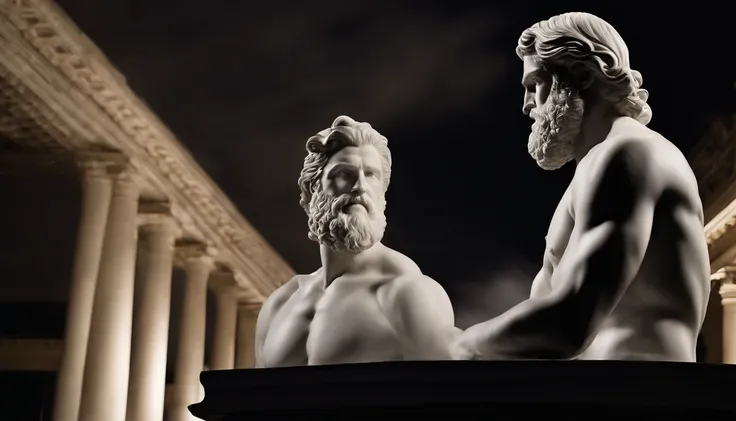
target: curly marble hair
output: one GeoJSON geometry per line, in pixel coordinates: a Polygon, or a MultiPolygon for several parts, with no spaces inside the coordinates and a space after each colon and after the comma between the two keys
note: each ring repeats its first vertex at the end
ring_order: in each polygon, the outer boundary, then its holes
{"type": "Polygon", "coordinates": [[[304,160],[304,164],[298,182],[301,191],[300,204],[308,215],[311,197],[322,189],[321,180],[324,169],[332,155],[345,147],[351,146],[372,145],[376,147],[382,159],[384,192],[388,189],[391,173],[392,160],[387,139],[372,127],[369,123],[357,122],[351,118],[343,115],[336,118],[330,128],[323,130],[308,139],[306,146],[308,153],[304,160]]]}
{"type": "Polygon", "coordinates": [[[558,15],[537,23],[524,31],[519,39],[516,52],[519,57],[534,56],[556,79],[566,74],[575,78],[589,78],[600,89],[604,99],[611,101],[621,115],[630,116],[646,126],[650,121],[653,114],[647,102],[649,96],[647,91],[641,88],[643,81],[641,73],[630,68],[628,48],[619,33],[609,24],[602,19],[588,13],[575,12],[558,15]]]}

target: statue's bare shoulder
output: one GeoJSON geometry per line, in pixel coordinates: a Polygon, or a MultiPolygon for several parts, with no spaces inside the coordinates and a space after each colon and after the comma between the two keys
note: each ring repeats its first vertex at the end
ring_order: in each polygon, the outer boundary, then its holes
{"type": "Polygon", "coordinates": [[[280,308],[299,288],[300,282],[306,275],[295,275],[295,276],[275,290],[267,299],[261,309],[261,314],[268,313],[272,313],[280,308]]]}
{"type": "Polygon", "coordinates": [[[430,289],[442,288],[438,283],[423,273],[415,262],[401,253],[389,248],[385,248],[386,253],[383,257],[381,266],[384,274],[389,281],[384,283],[379,290],[379,301],[383,303],[388,308],[399,308],[401,304],[397,301],[404,298],[401,296],[405,294],[410,290],[417,288],[426,287],[430,289]]]}
{"type": "Polygon", "coordinates": [[[384,247],[381,254],[380,266],[385,274],[392,275],[398,277],[406,275],[414,275],[421,274],[421,271],[419,267],[412,259],[401,253],[388,247],[384,247]]]}
{"type": "Polygon", "coordinates": [[[309,289],[321,280],[319,277],[323,269],[319,269],[311,274],[298,274],[294,276],[288,281],[274,291],[267,299],[264,303],[260,311],[258,319],[258,325],[269,326],[271,320],[288,301],[301,289],[305,288],[309,289]]]}
{"type": "Polygon", "coordinates": [[[642,197],[656,198],[665,191],[670,190],[685,198],[692,211],[702,213],[697,187],[697,181],[686,159],[680,150],[660,134],[632,121],[619,133],[614,133],[605,141],[593,148],[581,163],[576,173],[572,190],[573,213],[580,200],[586,201],[600,194],[599,189],[621,189],[632,188],[638,190],[642,197]]]}
{"type": "Polygon", "coordinates": [[[436,281],[423,273],[412,260],[400,253],[391,250],[386,259],[386,269],[396,276],[378,290],[378,300],[386,315],[396,330],[408,338],[414,349],[407,353],[415,359],[438,359],[449,358],[450,347],[453,336],[459,332],[455,327],[454,312],[450,299],[443,287],[436,281]]]}

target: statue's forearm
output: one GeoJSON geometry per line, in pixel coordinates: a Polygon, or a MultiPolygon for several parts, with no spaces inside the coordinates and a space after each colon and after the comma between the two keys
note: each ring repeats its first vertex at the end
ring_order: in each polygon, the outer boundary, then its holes
{"type": "Polygon", "coordinates": [[[465,353],[464,358],[475,359],[522,359],[531,358],[554,359],[565,359],[573,357],[578,351],[583,341],[576,337],[576,329],[569,325],[574,318],[567,308],[572,307],[553,297],[538,299],[529,299],[519,304],[498,317],[468,328],[460,337],[459,353],[465,353]]]}
{"type": "MultiPolygon", "coordinates": [[[[526,300],[496,318],[472,327],[466,331],[460,343],[484,359],[521,359],[526,358],[567,359],[576,356],[591,338],[597,327],[611,310],[633,277],[640,264],[648,233],[643,230],[625,230],[625,224],[608,221],[599,224],[571,240],[568,250],[574,254],[565,256],[554,272],[552,282],[556,289],[550,295],[526,300]]],[[[638,226],[648,226],[639,222],[638,226]]]]}

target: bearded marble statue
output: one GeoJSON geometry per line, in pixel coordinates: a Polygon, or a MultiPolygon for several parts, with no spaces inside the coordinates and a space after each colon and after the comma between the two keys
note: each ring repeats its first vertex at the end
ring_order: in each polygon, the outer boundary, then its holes
{"type": "Polygon", "coordinates": [[[425,275],[411,259],[381,243],[386,225],[386,192],[390,181],[392,161],[387,139],[367,123],[357,122],[346,116],[340,116],[332,125],[307,140],[307,154],[298,184],[301,190],[301,205],[308,216],[309,238],[320,245],[321,267],[311,274],[297,275],[272,294],[264,304],[258,318],[256,332],[256,367],[273,367],[406,360],[450,359],[450,338],[459,332],[454,327],[454,312],[447,294],[439,284],[425,275]]]}
{"type": "Polygon", "coordinates": [[[709,293],[709,256],[703,229],[704,218],[696,180],[683,154],[665,137],[647,127],[652,115],[641,74],[631,67],[627,46],[617,31],[605,21],[588,13],[566,13],[532,25],[521,34],[516,52],[523,63],[524,112],[534,120],[527,148],[541,169],[554,170],[574,160],[575,174],[555,211],[548,230],[542,268],[534,280],[529,298],[495,319],[467,328],[457,343],[455,359],[515,359],[656,360],[695,362],[697,338],[705,316],[709,293]]]}

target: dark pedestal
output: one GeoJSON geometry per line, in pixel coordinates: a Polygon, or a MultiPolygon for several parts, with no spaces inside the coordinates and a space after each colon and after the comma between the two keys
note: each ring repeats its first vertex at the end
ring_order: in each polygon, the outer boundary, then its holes
{"type": "Polygon", "coordinates": [[[203,402],[189,406],[193,414],[207,421],[324,420],[466,420],[590,420],[705,421],[736,420],[736,366],[719,365],[640,362],[542,361],[487,362],[472,361],[440,361],[436,362],[405,362],[203,372],[200,377],[206,393],[203,402]]]}

